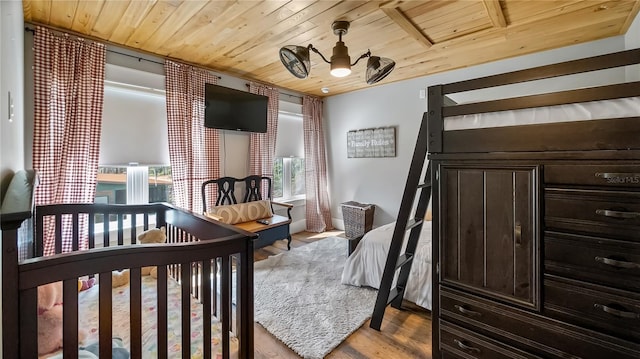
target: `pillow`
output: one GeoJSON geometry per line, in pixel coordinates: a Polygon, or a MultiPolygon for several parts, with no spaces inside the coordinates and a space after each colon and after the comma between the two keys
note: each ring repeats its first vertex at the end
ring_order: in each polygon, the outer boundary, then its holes
{"type": "Polygon", "coordinates": [[[262,200],[258,201],[255,201],[230,205],[214,206],[209,212],[205,213],[209,217],[228,224],[234,224],[272,217],[273,214],[269,200],[262,200]]]}
{"type": "Polygon", "coordinates": [[[432,221],[432,212],[431,208],[428,208],[425,214],[424,220],[427,221],[432,221]]]}

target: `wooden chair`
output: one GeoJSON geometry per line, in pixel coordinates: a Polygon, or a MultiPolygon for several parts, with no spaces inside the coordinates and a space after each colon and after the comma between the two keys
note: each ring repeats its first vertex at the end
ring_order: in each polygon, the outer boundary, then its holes
{"type": "Polygon", "coordinates": [[[258,234],[258,238],[254,241],[254,248],[261,248],[273,244],[276,240],[287,239],[287,248],[290,249],[291,243],[290,224],[292,221],[291,213],[292,205],[272,201],[272,187],[271,178],[254,175],[243,178],[225,177],[204,181],[201,187],[203,204],[203,210],[206,214],[209,212],[207,196],[207,192],[212,193],[208,186],[212,184],[215,188],[216,197],[215,206],[230,205],[255,201],[266,200],[270,202],[272,212],[274,213],[272,217],[264,219],[264,223],[260,223],[255,220],[239,223],[235,223],[234,225],[250,232],[258,234]],[[274,205],[288,209],[286,217],[275,214],[273,210],[274,205]],[[244,195],[241,197],[242,201],[238,202],[235,194],[236,190],[244,190],[244,195]],[[263,197],[263,186],[266,190],[263,197]]]}

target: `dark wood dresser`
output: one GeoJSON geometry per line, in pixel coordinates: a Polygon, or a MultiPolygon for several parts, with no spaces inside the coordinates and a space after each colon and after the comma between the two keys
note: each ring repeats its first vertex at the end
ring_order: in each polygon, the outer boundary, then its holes
{"type": "Polygon", "coordinates": [[[636,160],[603,159],[599,160],[555,160],[551,154],[536,160],[537,154],[519,154],[519,160],[494,160],[495,156],[488,154],[463,158],[443,154],[434,156],[437,198],[439,203],[439,226],[437,233],[439,251],[438,302],[434,316],[438,322],[437,351],[442,358],[640,358],[640,163],[636,160]]]}

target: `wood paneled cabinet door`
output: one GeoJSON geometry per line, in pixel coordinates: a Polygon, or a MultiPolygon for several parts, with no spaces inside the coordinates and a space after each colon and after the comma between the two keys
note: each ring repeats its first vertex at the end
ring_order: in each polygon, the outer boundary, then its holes
{"type": "Polygon", "coordinates": [[[441,223],[440,248],[440,283],[467,290],[529,308],[539,309],[538,246],[537,216],[539,171],[537,166],[476,166],[443,164],[440,168],[441,223]]]}

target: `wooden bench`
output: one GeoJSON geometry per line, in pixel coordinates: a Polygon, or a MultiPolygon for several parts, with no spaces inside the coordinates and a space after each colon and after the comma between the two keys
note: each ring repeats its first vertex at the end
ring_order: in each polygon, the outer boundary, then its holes
{"type": "Polygon", "coordinates": [[[217,220],[224,221],[221,217],[211,212],[216,206],[243,205],[241,204],[257,201],[268,200],[272,215],[267,218],[260,218],[266,221],[266,224],[258,223],[259,218],[253,218],[249,220],[237,223],[229,223],[244,230],[258,234],[258,238],[254,242],[254,248],[261,248],[273,244],[276,240],[287,239],[287,248],[290,249],[291,243],[290,224],[292,221],[291,213],[292,205],[272,201],[272,186],[270,177],[252,176],[243,178],[225,177],[204,181],[201,187],[203,204],[203,209],[206,215],[217,220]],[[275,214],[273,210],[274,205],[287,209],[287,217],[275,214]],[[207,194],[212,195],[215,193],[216,197],[215,205],[212,207],[208,205],[207,194]],[[236,190],[244,191],[242,202],[238,202],[235,194],[236,190]]]}

